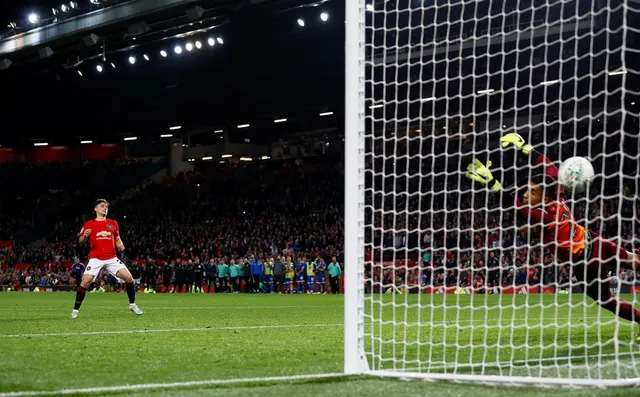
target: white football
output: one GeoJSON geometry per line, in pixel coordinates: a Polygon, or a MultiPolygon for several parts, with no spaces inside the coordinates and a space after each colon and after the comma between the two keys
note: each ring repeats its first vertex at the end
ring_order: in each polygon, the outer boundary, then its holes
{"type": "Polygon", "coordinates": [[[582,193],[589,189],[589,187],[593,180],[595,175],[595,171],[590,161],[583,157],[572,157],[562,162],[562,163],[559,169],[558,181],[567,191],[567,193],[575,192],[578,193],[582,193]]]}

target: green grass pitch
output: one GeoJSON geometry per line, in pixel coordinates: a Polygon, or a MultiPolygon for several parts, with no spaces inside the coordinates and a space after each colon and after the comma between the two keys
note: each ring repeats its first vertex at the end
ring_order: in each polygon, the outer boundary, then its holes
{"type": "MultiPolygon", "coordinates": [[[[146,384],[333,373],[341,373],[343,365],[343,297],[332,295],[195,295],[140,294],[137,301],[146,314],[139,317],[128,311],[126,294],[89,294],[77,320],[68,319],[74,296],[70,293],[12,293],[0,293],[0,397],[10,396],[12,392],[51,391],[50,395],[61,395],[60,390],[146,384]]],[[[375,340],[375,355],[368,358],[373,368],[452,372],[456,361],[458,372],[480,374],[479,362],[492,363],[484,368],[484,374],[548,376],[598,376],[607,378],[619,373],[632,377],[640,368],[640,352],[631,341],[633,328],[626,322],[615,323],[613,315],[583,301],[582,296],[525,295],[501,296],[374,296],[367,300],[367,313],[385,321],[367,327],[367,344],[375,340]]],[[[94,393],[90,395],[216,396],[321,395],[374,396],[405,395],[453,396],[488,393],[494,396],[640,396],[640,389],[576,390],[496,387],[465,384],[404,381],[371,377],[336,377],[319,379],[198,385],[94,393]]]]}

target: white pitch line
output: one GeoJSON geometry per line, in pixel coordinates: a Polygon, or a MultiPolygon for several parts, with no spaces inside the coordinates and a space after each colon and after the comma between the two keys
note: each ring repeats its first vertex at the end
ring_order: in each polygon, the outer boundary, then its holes
{"type": "MultiPolygon", "coordinates": [[[[156,307],[152,306],[143,306],[144,309],[155,310],[188,310],[192,309],[199,310],[215,310],[246,309],[282,309],[298,308],[303,309],[316,308],[339,307],[340,305],[274,305],[270,306],[160,306],[156,307]]],[[[9,308],[5,307],[4,308],[0,307],[0,310],[13,311],[19,309],[39,310],[66,309],[67,306],[62,307],[58,306],[53,308],[44,306],[18,306],[9,308]]],[[[91,306],[90,304],[83,308],[83,310],[99,309],[116,310],[120,310],[127,307],[126,305],[114,306],[91,306]]]]}
{"type": "MultiPolygon", "coordinates": [[[[525,359],[511,361],[479,363],[448,363],[440,364],[422,369],[438,370],[454,368],[471,368],[480,367],[491,368],[503,366],[510,366],[524,364],[528,364],[529,367],[538,367],[543,365],[536,365],[535,362],[543,363],[546,362],[568,362],[565,364],[560,364],[560,366],[565,366],[572,365],[577,366],[580,364],[569,363],[569,361],[576,360],[581,360],[595,358],[616,358],[635,355],[640,355],[640,352],[631,352],[596,354],[577,356],[569,356],[549,357],[525,359]]],[[[401,370],[408,371],[418,369],[417,367],[412,367],[401,370]]],[[[610,360],[612,361],[606,361],[602,364],[614,363],[616,361],[610,360]]]]}
{"type": "Polygon", "coordinates": [[[279,382],[312,379],[316,379],[341,377],[347,376],[343,373],[328,373],[324,374],[312,374],[270,377],[256,378],[216,379],[197,381],[192,381],[165,383],[157,383],[126,385],[113,386],[89,388],[30,391],[0,392],[0,397],[18,397],[37,396],[89,394],[156,389],[169,389],[199,386],[206,386],[226,384],[261,382],[279,382]]]}
{"type": "Polygon", "coordinates": [[[337,324],[295,324],[273,325],[236,326],[212,327],[186,328],[158,329],[127,330],[107,331],[74,332],[60,333],[44,333],[22,334],[0,334],[0,338],[12,338],[35,337],[66,336],[102,335],[123,334],[154,333],[187,332],[209,331],[216,330],[231,330],[254,329],[296,328],[334,327],[343,326],[344,324],[341,323],[337,324]]]}

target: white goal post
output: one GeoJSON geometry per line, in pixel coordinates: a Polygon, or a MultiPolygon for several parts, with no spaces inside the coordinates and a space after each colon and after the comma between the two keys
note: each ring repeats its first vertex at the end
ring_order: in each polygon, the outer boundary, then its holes
{"type": "Polygon", "coordinates": [[[640,271],[628,271],[614,259],[595,281],[584,281],[577,264],[560,263],[529,228],[524,230],[513,205],[465,178],[466,166],[475,158],[493,163],[494,175],[519,198],[532,175],[547,171],[535,161],[545,156],[556,165],[570,156],[584,156],[592,162],[597,178],[587,195],[567,197],[566,202],[577,223],[631,252],[639,252],[640,230],[638,111],[636,106],[640,45],[640,2],[633,0],[522,0],[512,1],[450,0],[346,0],[345,22],[345,285],[344,372],[396,378],[461,381],[510,385],[615,387],[640,385],[640,346],[632,340],[639,327],[598,306],[585,292],[594,282],[606,287],[620,312],[620,298],[634,303],[636,291],[640,292],[640,271]],[[500,145],[500,136],[516,131],[537,151],[529,156],[500,145]]]}

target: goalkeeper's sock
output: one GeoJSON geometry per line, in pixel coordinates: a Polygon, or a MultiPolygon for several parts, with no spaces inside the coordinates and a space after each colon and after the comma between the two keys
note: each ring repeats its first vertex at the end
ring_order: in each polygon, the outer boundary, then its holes
{"type": "Polygon", "coordinates": [[[81,286],[77,289],[75,304],[74,305],[74,310],[79,310],[80,306],[81,306],[86,294],[87,290],[87,289],[81,286]]]}
{"type": "Polygon", "coordinates": [[[608,302],[601,305],[604,308],[616,314],[620,317],[626,320],[634,322],[640,323],[640,311],[636,308],[629,302],[622,299],[612,297],[608,302]]]}
{"type": "Polygon", "coordinates": [[[125,286],[127,294],[129,299],[129,303],[131,304],[135,303],[135,288],[134,283],[125,283],[125,286]]]}

